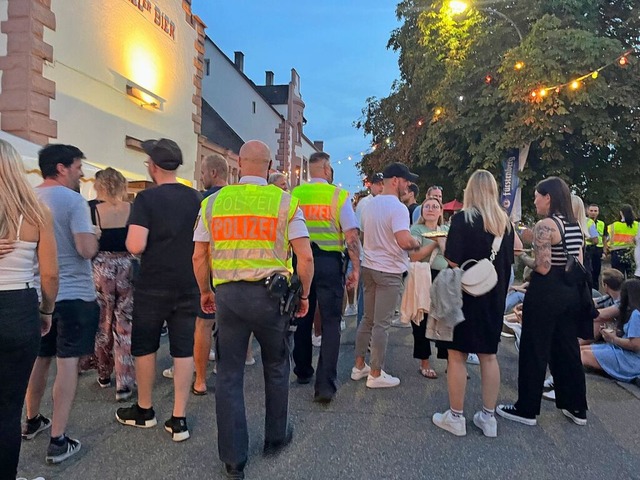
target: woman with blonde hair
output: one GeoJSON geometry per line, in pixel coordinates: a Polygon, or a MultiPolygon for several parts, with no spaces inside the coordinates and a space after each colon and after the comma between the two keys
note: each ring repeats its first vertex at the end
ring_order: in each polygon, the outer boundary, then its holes
{"type": "Polygon", "coordinates": [[[125,244],[128,229],[127,224],[131,205],[123,200],[127,189],[127,181],[119,171],[109,167],[103,170],[96,180],[95,187],[101,202],[92,206],[91,213],[93,222],[101,231],[98,254],[93,260],[93,271],[100,309],[100,320],[95,345],[98,375],[98,384],[103,388],[111,387],[111,375],[115,368],[116,400],[123,401],[131,397],[135,379],[134,362],[131,352],[131,327],[133,303],[132,268],[133,257],[127,250],[125,244]]]}
{"type": "MultiPolygon", "coordinates": [[[[0,371],[2,426],[0,430],[0,470],[3,478],[16,478],[21,442],[20,420],[30,374],[40,347],[40,337],[49,331],[58,289],[58,271],[56,245],[51,214],[39,201],[27,180],[20,155],[8,142],[0,139],[0,371]],[[41,290],[40,302],[35,287],[34,262],[37,258],[41,290]]],[[[42,429],[49,428],[51,424],[48,420],[42,423],[42,429]]]]}
{"type": "Polygon", "coordinates": [[[469,352],[476,352],[480,361],[483,409],[474,415],[473,422],[488,437],[497,437],[497,423],[494,415],[500,384],[500,373],[496,355],[502,327],[504,308],[514,256],[514,231],[507,215],[499,203],[497,183],[491,173],[485,170],[477,170],[471,175],[464,193],[463,209],[452,217],[445,248],[445,256],[451,266],[458,267],[468,260],[491,258],[494,239],[502,237],[493,262],[499,279],[496,286],[486,294],[476,297],[463,293],[463,312],[465,320],[455,327],[452,342],[438,341],[437,346],[448,350],[447,380],[449,393],[450,408],[443,413],[437,413],[432,416],[433,424],[458,436],[466,436],[466,423],[463,411],[467,378],[466,362],[469,352]]]}

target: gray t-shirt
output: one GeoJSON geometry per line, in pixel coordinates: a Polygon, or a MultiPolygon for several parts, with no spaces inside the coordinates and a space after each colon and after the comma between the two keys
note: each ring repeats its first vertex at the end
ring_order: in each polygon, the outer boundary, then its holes
{"type": "MultiPolygon", "coordinates": [[[[48,207],[51,211],[54,223],[54,230],[57,246],[57,254],[59,270],[59,289],[56,301],[73,300],[93,301],[97,298],[93,278],[91,261],[80,256],[75,247],[74,234],[83,233],[94,233],[94,228],[91,220],[89,207],[87,201],[78,193],[66,187],[60,186],[53,187],[43,187],[35,189],[37,195],[48,207]]],[[[36,275],[36,287],[39,291],[39,275],[36,275]]]]}

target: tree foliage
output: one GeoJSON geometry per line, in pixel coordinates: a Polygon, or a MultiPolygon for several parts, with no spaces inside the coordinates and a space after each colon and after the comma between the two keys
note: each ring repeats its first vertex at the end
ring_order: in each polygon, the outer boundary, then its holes
{"type": "Polygon", "coordinates": [[[547,175],[558,175],[566,179],[575,191],[586,200],[600,203],[608,213],[617,213],[620,203],[640,204],[640,165],[637,147],[640,139],[640,62],[634,53],[640,51],[640,20],[634,0],[547,0],[469,1],[473,7],[460,16],[452,16],[447,0],[403,0],[398,4],[397,15],[403,24],[392,33],[388,46],[398,52],[400,76],[385,99],[370,98],[357,125],[372,136],[377,149],[363,158],[360,167],[366,173],[377,171],[389,161],[401,161],[409,164],[421,174],[422,186],[444,185],[447,199],[458,196],[474,169],[485,168],[500,176],[500,163],[508,149],[531,143],[527,166],[521,175],[523,182],[523,206],[528,205],[536,182],[547,175]],[[532,98],[531,91],[567,83],[614,61],[594,79],[588,76],[576,91],[568,87],[532,98]],[[486,11],[487,7],[497,10],[514,21],[524,37],[521,42],[514,26],[499,15],[486,11]],[[624,67],[616,63],[617,57],[632,50],[624,67]],[[525,65],[520,69],[513,68],[518,61],[525,65]]]}

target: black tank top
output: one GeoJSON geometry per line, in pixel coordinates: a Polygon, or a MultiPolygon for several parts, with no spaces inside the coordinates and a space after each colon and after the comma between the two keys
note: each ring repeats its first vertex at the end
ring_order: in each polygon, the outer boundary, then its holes
{"type": "Polygon", "coordinates": [[[103,228],[101,227],[99,214],[97,210],[97,206],[102,201],[90,201],[91,215],[93,224],[101,228],[102,233],[99,242],[99,251],[106,252],[127,252],[126,246],[125,244],[128,231],[128,226],[117,228],[103,228]]]}

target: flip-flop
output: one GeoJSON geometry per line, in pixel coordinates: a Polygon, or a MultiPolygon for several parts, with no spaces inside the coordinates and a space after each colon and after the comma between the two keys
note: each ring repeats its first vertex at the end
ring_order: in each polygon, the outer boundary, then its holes
{"type": "Polygon", "coordinates": [[[439,377],[438,376],[434,369],[430,368],[421,368],[420,370],[419,368],[419,373],[424,377],[430,379],[436,379],[439,377]]]}
{"type": "Polygon", "coordinates": [[[195,389],[195,383],[193,383],[191,389],[192,394],[196,395],[197,396],[203,396],[208,394],[208,393],[207,389],[203,390],[199,390],[195,389]]]}

